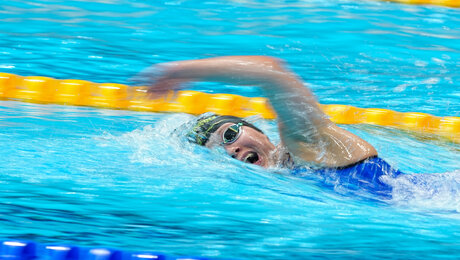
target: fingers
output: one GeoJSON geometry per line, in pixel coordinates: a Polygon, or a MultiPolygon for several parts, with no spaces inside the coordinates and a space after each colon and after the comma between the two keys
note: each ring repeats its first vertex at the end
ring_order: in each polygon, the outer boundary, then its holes
{"type": "Polygon", "coordinates": [[[151,98],[156,98],[167,95],[170,92],[174,92],[179,90],[183,88],[184,82],[188,81],[185,79],[176,79],[164,78],[157,81],[151,86],[149,88],[147,91],[148,96],[151,98]]]}
{"type": "Polygon", "coordinates": [[[147,97],[153,99],[161,98],[162,97],[166,98],[168,95],[168,93],[172,92],[173,88],[171,85],[173,83],[165,82],[158,82],[148,88],[147,91],[147,97]]]}
{"type": "Polygon", "coordinates": [[[173,72],[175,67],[179,64],[174,62],[167,63],[163,63],[154,65],[142,71],[137,75],[131,79],[134,83],[149,86],[147,93],[148,97],[154,99],[166,96],[169,92],[174,91],[180,90],[188,79],[182,78],[177,78],[173,72]]]}
{"type": "Polygon", "coordinates": [[[174,99],[176,95],[176,93],[172,91],[159,91],[151,92],[147,91],[146,96],[148,99],[155,100],[160,100],[169,101],[174,99]]]}

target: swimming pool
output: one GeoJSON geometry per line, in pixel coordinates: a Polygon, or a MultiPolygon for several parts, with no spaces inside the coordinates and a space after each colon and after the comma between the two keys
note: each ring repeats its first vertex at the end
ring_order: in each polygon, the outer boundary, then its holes
{"type": "MultiPolygon", "coordinates": [[[[212,257],[250,259],[275,258],[376,258],[384,256],[395,258],[456,258],[460,229],[460,154],[458,145],[385,128],[359,125],[345,127],[372,143],[386,160],[406,173],[413,173],[423,177],[418,185],[411,185],[403,178],[394,182],[394,200],[384,201],[364,192],[356,194],[339,185],[332,190],[323,188],[315,178],[303,179],[284,174],[279,175],[232,160],[219,151],[210,151],[189,145],[172,131],[192,117],[184,114],[161,114],[0,101],[0,136],[2,167],[0,237],[26,239],[47,243],[70,243],[85,246],[102,246],[136,250],[154,250],[177,255],[200,255],[212,257]]],[[[234,54],[249,55],[270,55],[282,58],[307,81],[321,102],[429,113],[439,116],[460,116],[460,74],[459,9],[430,6],[415,6],[378,2],[354,3],[350,1],[166,1],[162,2],[114,1],[9,1],[0,12],[0,68],[2,72],[107,82],[130,83],[128,79],[151,64],[166,61],[234,54]]],[[[262,95],[256,88],[199,84],[192,87],[200,91],[235,93],[251,96],[262,95]]],[[[277,140],[275,122],[261,120],[255,123],[277,140]]]]}

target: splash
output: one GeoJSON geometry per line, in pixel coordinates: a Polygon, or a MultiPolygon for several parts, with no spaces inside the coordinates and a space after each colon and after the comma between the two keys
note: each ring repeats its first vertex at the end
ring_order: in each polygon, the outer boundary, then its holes
{"type": "Polygon", "coordinates": [[[423,174],[405,174],[393,179],[391,178],[385,178],[385,181],[393,187],[393,197],[392,202],[396,205],[418,209],[434,210],[439,211],[448,211],[460,213],[460,170],[455,170],[455,171],[443,173],[423,174]]]}
{"type": "Polygon", "coordinates": [[[191,150],[181,133],[184,129],[186,124],[192,119],[192,116],[181,114],[177,114],[172,116],[164,117],[153,125],[147,125],[143,127],[121,135],[122,136],[111,136],[112,140],[116,141],[119,145],[127,147],[130,151],[132,153],[130,157],[131,162],[136,163],[136,162],[148,165],[164,166],[174,164],[186,163],[186,157],[193,157],[191,150]]]}

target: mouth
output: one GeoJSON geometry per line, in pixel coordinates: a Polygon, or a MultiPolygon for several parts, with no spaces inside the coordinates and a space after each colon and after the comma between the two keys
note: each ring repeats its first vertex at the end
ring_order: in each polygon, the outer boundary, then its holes
{"type": "Polygon", "coordinates": [[[260,159],[259,155],[255,152],[251,152],[253,151],[249,152],[248,153],[248,154],[244,156],[242,161],[246,163],[255,164],[259,165],[260,163],[260,159]]]}

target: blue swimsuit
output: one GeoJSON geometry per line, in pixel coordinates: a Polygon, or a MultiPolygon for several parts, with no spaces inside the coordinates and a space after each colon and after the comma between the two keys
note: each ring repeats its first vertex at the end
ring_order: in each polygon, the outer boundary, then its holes
{"type": "MultiPolygon", "coordinates": [[[[370,193],[385,197],[386,198],[391,198],[392,187],[381,180],[380,176],[387,175],[393,178],[403,173],[396,169],[395,169],[382,159],[378,157],[372,157],[349,166],[337,168],[328,168],[313,170],[313,173],[322,177],[323,183],[327,186],[333,186],[338,183],[350,190],[364,190],[370,193]]],[[[299,176],[306,176],[305,173],[310,173],[311,169],[297,167],[293,170],[292,174],[299,176]]]]}

